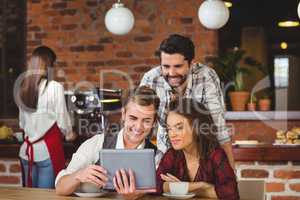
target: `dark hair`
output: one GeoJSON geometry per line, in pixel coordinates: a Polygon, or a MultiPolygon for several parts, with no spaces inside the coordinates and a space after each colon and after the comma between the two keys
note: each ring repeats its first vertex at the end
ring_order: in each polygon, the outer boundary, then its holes
{"type": "Polygon", "coordinates": [[[177,34],[171,34],[173,35],[169,35],[169,37],[163,40],[160,45],[159,49],[156,53],[159,57],[161,56],[161,52],[164,52],[169,54],[173,54],[178,53],[184,56],[185,60],[189,61],[189,65],[194,58],[195,52],[194,48],[195,49],[193,42],[187,37],[177,34]]]}
{"type": "Polygon", "coordinates": [[[147,86],[139,86],[134,90],[132,94],[128,95],[127,96],[123,102],[123,107],[126,107],[129,102],[133,102],[139,104],[137,105],[145,106],[154,105],[155,110],[158,110],[160,102],[160,100],[155,91],[151,88],[147,86]]]}
{"type": "Polygon", "coordinates": [[[22,108],[27,111],[32,112],[36,110],[38,101],[39,91],[39,85],[42,79],[44,78],[48,80],[53,78],[50,76],[48,76],[48,70],[53,67],[54,63],[56,59],[56,55],[53,50],[46,46],[40,46],[34,50],[31,57],[27,67],[26,76],[23,81],[21,85],[20,92],[20,97],[22,102],[24,106],[22,108]],[[41,70],[42,69],[46,72],[43,74],[37,73],[33,70],[41,70]]]}
{"type": "Polygon", "coordinates": [[[54,51],[50,48],[46,46],[41,46],[34,49],[34,50],[32,54],[32,56],[34,56],[41,57],[41,58],[45,63],[47,66],[48,67],[53,67],[54,63],[56,60],[56,55],[54,51]]]}
{"type": "Polygon", "coordinates": [[[193,136],[197,143],[197,147],[200,159],[208,159],[211,152],[219,146],[219,143],[216,137],[216,127],[212,119],[212,117],[208,109],[202,104],[190,98],[182,98],[184,99],[179,99],[175,102],[172,102],[169,107],[169,112],[174,112],[187,118],[193,130],[193,136]]]}

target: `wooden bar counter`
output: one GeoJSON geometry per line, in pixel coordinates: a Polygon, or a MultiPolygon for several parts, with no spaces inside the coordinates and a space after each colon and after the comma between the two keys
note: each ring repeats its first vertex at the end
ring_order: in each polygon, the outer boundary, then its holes
{"type": "MultiPolygon", "coordinates": [[[[117,195],[116,193],[109,193],[104,196],[95,198],[88,198],[78,197],[74,195],[72,196],[57,196],[54,190],[46,189],[23,188],[19,187],[0,187],[0,200],[53,200],[101,200],[122,199],[122,197],[117,195]]],[[[166,200],[169,198],[165,197],[156,195],[146,195],[143,197],[139,199],[144,200],[166,200]]],[[[202,200],[217,200],[215,199],[214,199],[192,198],[191,199],[191,200],[195,199],[202,200]]]]}

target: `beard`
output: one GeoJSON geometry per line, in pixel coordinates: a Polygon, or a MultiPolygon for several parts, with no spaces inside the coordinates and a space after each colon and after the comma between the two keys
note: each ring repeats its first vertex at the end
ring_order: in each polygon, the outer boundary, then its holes
{"type": "Polygon", "coordinates": [[[173,76],[166,75],[162,77],[164,77],[164,78],[169,84],[172,88],[176,88],[181,86],[187,79],[187,75],[183,75],[173,76]]]}

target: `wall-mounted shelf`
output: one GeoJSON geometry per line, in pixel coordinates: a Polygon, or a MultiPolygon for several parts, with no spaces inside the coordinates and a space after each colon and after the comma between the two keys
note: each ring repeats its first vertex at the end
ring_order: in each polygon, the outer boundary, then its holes
{"type": "Polygon", "coordinates": [[[258,120],[262,121],[267,120],[300,120],[300,111],[229,111],[225,113],[225,119],[228,120],[258,120]]]}

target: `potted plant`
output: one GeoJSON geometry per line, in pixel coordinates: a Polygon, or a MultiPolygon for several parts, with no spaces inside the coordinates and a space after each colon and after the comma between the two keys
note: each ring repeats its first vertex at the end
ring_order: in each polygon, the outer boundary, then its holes
{"type": "Polygon", "coordinates": [[[259,110],[262,111],[269,111],[271,107],[271,100],[269,96],[270,95],[265,94],[267,95],[264,95],[261,99],[260,98],[258,102],[259,110]]]}
{"type": "Polygon", "coordinates": [[[248,104],[247,103],[247,107],[248,111],[255,111],[256,109],[256,98],[255,94],[251,93],[250,98],[250,100],[248,104]]]}
{"type": "Polygon", "coordinates": [[[209,60],[214,66],[214,68],[219,76],[221,81],[225,82],[225,83],[233,85],[234,89],[233,91],[229,92],[229,95],[233,111],[244,111],[249,98],[249,92],[245,90],[245,86],[243,76],[250,74],[250,70],[240,64],[245,60],[244,56],[246,51],[236,48],[218,57],[209,58],[209,60]]]}

